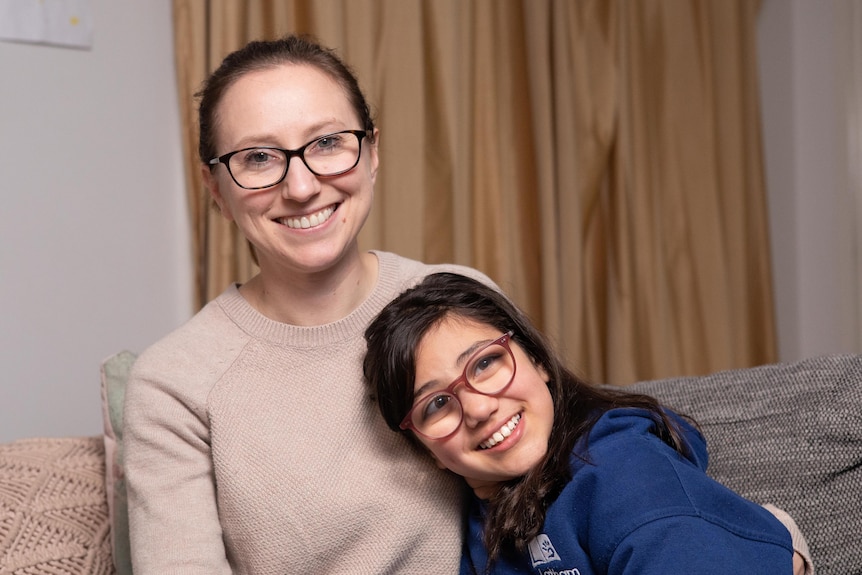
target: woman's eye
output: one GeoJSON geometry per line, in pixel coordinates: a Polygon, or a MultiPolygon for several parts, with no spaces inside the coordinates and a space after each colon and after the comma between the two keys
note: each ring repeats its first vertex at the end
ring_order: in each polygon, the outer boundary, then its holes
{"type": "Polygon", "coordinates": [[[280,158],[273,151],[265,149],[254,149],[256,150],[251,150],[244,154],[243,159],[243,165],[250,168],[254,168],[277,162],[280,158]]]}
{"type": "Polygon", "coordinates": [[[318,139],[312,147],[314,152],[322,152],[331,151],[339,148],[342,141],[342,137],[338,135],[330,135],[318,139]]]}
{"type": "Polygon", "coordinates": [[[432,419],[439,416],[446,411],[453,399],[452,395],[444,394],[439,394],[428,399],[422,412],[423,417],[425,420],[432,419]]]}
{"type": "Polygon", "coordinates": [[[476,358],[470,367],[469,372],[471,380],[482,380],[495,370],[501,355],[498,353],[489,353],[476,358]]]}

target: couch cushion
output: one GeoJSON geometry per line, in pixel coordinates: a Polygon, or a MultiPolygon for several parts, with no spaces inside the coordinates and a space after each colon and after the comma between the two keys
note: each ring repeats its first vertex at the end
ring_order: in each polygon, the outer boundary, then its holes
{"type": "Polygon", "coordinates": [[[123,409],[126,385],[136,355],[128,351],[122,351],[102,361],[101,367],[101,386],[105,451],[106,455],[105,480],[112,537],[113,559],[118,575],[132,575],[129,533],[129,528],[126,487],[123,471],[123,409]]]}
{"type": "Polygon", "coordinates": [[[629,389],[655,396],[667,405],[694,418],[700,425],[707,440],[710,456],[709,472],[714,478],[756,502],[775,504],[793,517],[808,541],[818,575],[861,573],[862,559],[862,356],[843,355],[812,358],[798,362],[727,371],[701,377],[686,377],[640,383],[629,389]]]}
{"type": "Polygon", "coordinates": [[[109,575],[114,573],[109,540],[110,530],[104,483],[104,450],[102,437],[81,438],[26,439],[0,445],[0,573],[13,575],[60,573],[71,575],[109,575]]]}

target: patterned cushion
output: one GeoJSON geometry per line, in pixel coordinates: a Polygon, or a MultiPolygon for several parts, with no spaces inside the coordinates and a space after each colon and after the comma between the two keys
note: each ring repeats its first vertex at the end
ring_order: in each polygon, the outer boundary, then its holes
{"type": "Polygon", "coordinates": [[[104,480],[104,446],[102,437],[85,438],[26,439],[0,445],[0,572],[4,575],[66,574],[71,575],[111,575],[115,573],[111,558],[109,521],[104,480]]]}
{"type": "Polygon", "coordinates": [[[846,355],[813,358],[797,362],[722,372],[702,377],[677,378],[636,384],[630,389],[655,396],[669,406],[694,418],[700,425],[707,440],[710,457],[709,472],[714,478],[756,502],[775,504],[793,517],[808,541],[817,575],[844,575],[862,572],[862,356],[846,355]]]}

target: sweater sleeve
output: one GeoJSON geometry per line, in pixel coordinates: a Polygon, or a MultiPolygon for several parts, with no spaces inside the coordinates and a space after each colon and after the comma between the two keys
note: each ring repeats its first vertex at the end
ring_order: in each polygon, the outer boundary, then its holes
{"type": "Polygon", "coordinates": [[[791,536],[794,552],[802,558],[804,565],[804,575],[814,575],[815,572],[807,541],[799,528],[791,516],[781,509],[771,504],[765,504],[762,506],[772,513],[788,530],[791,536]]]}
{"type": "Polygon", "coordinates": [[[133,569],[136,575],[204,574],[208,575],[231,574],[231,569],[227,559],[218,514],[208,427],[205,407],[199,398],[179,392],[184,388],[178,381],[164,381],[162,374],[172,372],[159,364],[164,358],[143,354],[136,362],[126,395],[125,416],[125,468],[128,490],[130,533],[133,569]]]}
{"type": "Polygon", "coordinates": [[[788,575],[792,573],[792,554],[789,549],[758,538],[753,531],[748,535],[737,530],[730,530],[721,524],[696,515],[679,515],[659,519],[643,525],[623,540],[617,547],[608,565],[608,573],[619,575],[656,575],[672,573],[724,574],[728,572],[747,573],[757,573],[761,575],[788,575]]]}
{"type": "MultiPolygon", "coordinates": [[[[793,573],[791,536],[772,513],[713,480],[703,470],[707,459],[678,453],[652,432],[654,422],[638,410],[618,409],[607,412],[593,428],[588,456],[593,465],[585,465],[573,478],[585,489],[578,495],[591,501],[586,526],[590,544],[590,552],[597,565],[607,565],[607,573],[616,575],[674,573],[722,574],[729,571],[762,575],[787,575],[793,573]]],[[[697,436],[689,438],[694,452],[706,448],[702,441],[693,443],[697,436]]]]}

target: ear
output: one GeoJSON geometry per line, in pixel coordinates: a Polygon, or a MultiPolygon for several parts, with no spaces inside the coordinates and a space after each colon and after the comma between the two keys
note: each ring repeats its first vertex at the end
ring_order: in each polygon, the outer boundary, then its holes
{"type": "Polygon", "coordinates": [[[212,199],[218,208],[220,213],[229,221],[233,221],[234,219],[227,203],[221,193],[218,178],[214,175],[209,166],[201,163],[200,167],[202,180],[209,192],[212,199]]]}
{"type": "Polygon", "coordinates": [[[543,366],[539,365],[536,366],[536,367],[542,379],[546,384],[550,382],[550,378],[543,366]]]}
{"type": "Polygon", "coordinates": [[[369,141],[368,151],[370,158],[370,175],[372,183],[375,183],[379,165],[378,147],[380,134],[379,129],[375,128],[373,132],[372,137],[369,141]]]}
{"type": "Polygon", "coordinates": [[[551,380],[543,365],[537,362],[536,359],[530,356],[530,360],[534,367],[537,371],[543,381],[547,384],[551,380]]]}

